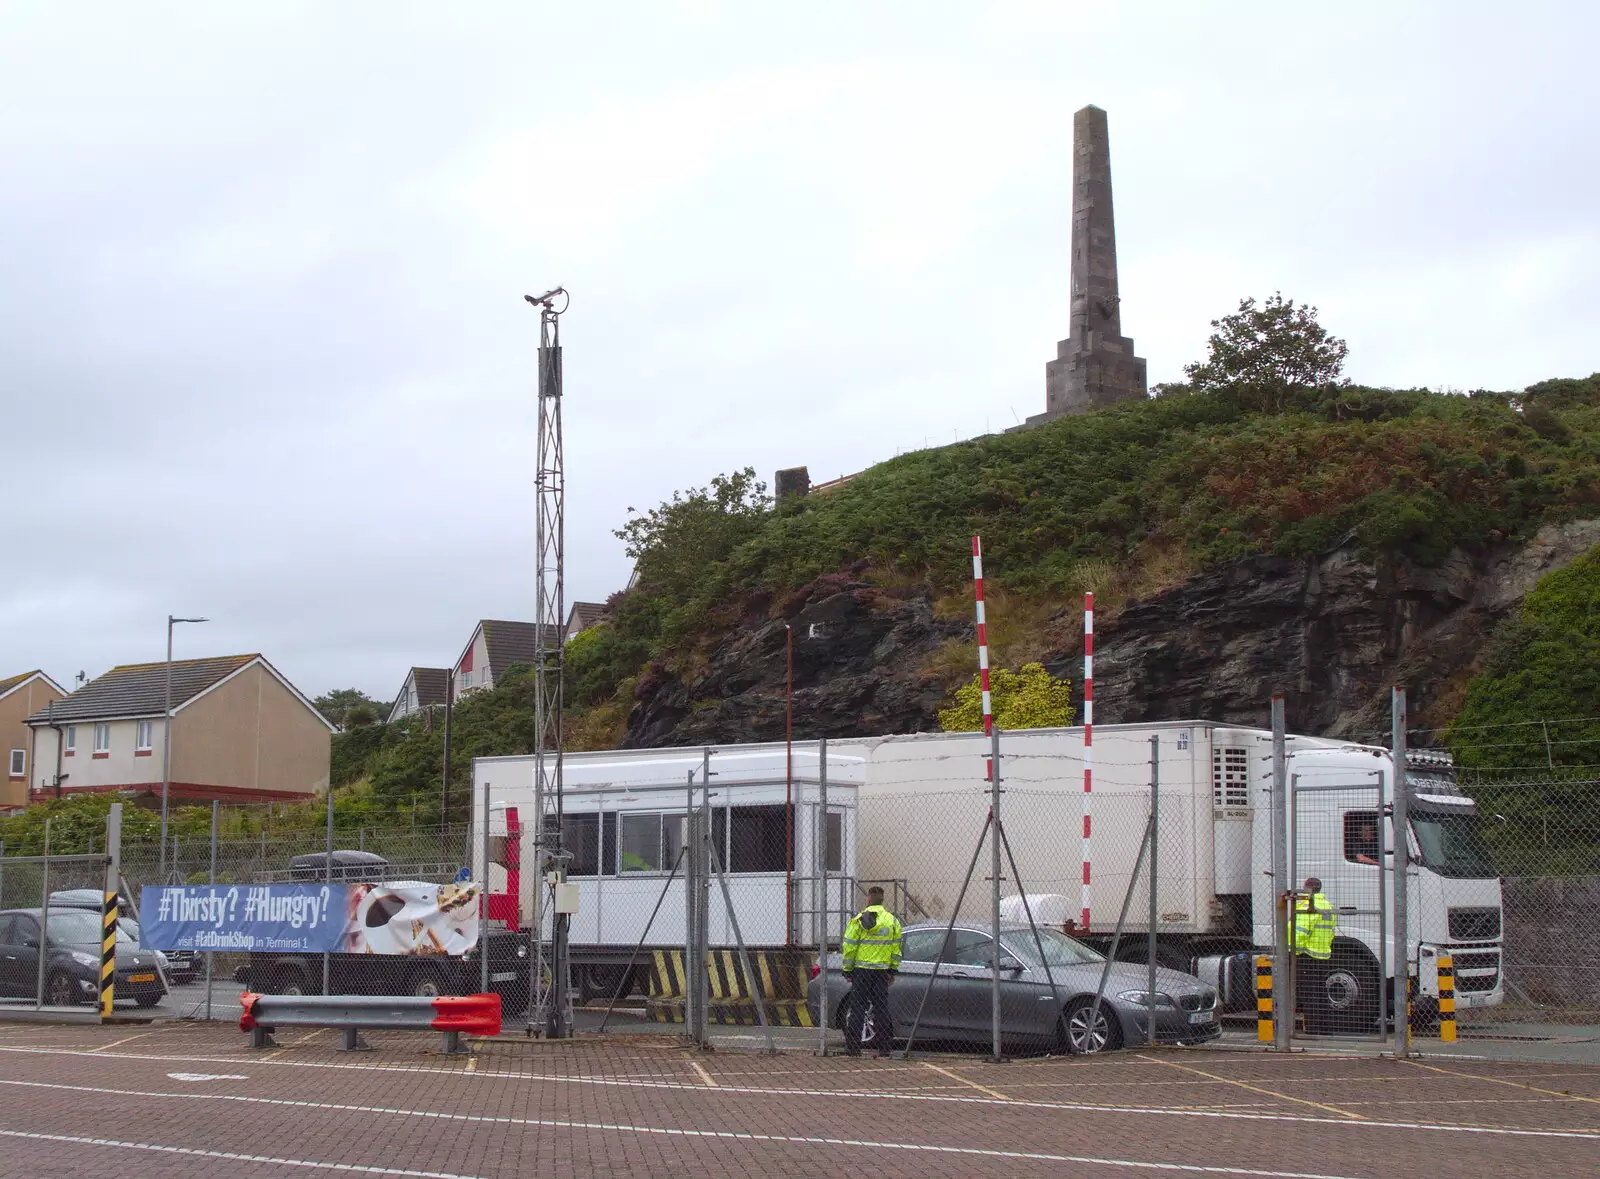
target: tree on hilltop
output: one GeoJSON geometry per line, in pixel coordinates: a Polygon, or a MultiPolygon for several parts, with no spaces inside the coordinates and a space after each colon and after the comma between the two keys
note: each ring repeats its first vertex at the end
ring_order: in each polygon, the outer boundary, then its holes
{"type": "Polygon", "coordinates": [[[1338,384],[1348,349],[1345,341],[1328,333],[1318,322],[1318,308],[1284,299],[1280,292],[1258,305],[1254,297],[1242,299],[1237,312],[1210,322],[1215,330],[1209,339],[1207,359],[1184,366],[1189,391],[1233,390],[1248,407],[1271,412],[1288,408],[1294,394],[1338,384]]]}

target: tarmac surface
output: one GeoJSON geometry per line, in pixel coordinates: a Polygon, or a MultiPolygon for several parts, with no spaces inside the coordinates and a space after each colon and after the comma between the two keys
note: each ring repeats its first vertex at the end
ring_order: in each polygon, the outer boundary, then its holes
{"type": "Polygon", "coordinates": [[[1212,1175],[1352,1179],[1409,1174],[1570,1176],[1594,1174],[1600,1154],[1600,1067],[1431,1057],[1414,1063],[1358,1056],[1195,1049],[1132,1050],[1094,1058],[1048,1058],[999,1064],[950,1054],[905,1060],[691,1051],[672,1034],[546,1042],[511,1036],[477,1043],[470,1057],[441,1057],[436,1035],[373,1031],[371,1052],[340,1053],[334,1032],[284,1028],[278,1048],[250,1052],[243,1035],[223,1023],[168,1022],[103,1027],[0,1023],[0,1176],[277,1176],[312,1172],[433,1177],[629,1175],[877,1176],[1212,1175]]]}

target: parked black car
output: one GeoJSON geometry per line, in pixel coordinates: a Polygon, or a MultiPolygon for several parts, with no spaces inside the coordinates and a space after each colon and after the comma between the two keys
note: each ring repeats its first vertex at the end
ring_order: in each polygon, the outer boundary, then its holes
{"type": "MultiPolygon", "coordinates": [[[[100,969],[101,923],[99,915],[79,908],[51,908],[45,918],[44,1002],[50,1006],[66,1006],[97,1001],[100,969]]],[[[17,998],[37,995],[41,947],[41,909],[0,910],[0,993],[17,998]]],[[[116,953],[115,997],[133,999],[142,1007],[154,1007],[164,996],[155,951],[138,949],[131,936],[119,931],[116,953]]]]}

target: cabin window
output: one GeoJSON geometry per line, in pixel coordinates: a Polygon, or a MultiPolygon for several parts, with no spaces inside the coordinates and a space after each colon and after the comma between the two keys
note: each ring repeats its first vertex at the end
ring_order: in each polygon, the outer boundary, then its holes
{"type": "Polygon", "coordinates": [[[563,816],[562,825],[563,845],[573,858],[568,861],[568,876],[594,876],[600,873],[601,856],[600,839],[600,816],[596,814],[569,814],[563,816]]]}
{"type": "Polygon", "coordinates": [[[1349,811],[1343,815],[1343,848],[1345,861],[1355,863],[1373,865],[1381,864],[1380,815],[1375,811],[1349,811]]]}

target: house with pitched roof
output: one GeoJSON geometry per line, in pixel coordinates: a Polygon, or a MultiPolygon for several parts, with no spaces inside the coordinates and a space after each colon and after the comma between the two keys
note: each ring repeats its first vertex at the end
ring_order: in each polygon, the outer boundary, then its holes
{"type": "Polygon", "coordinates": [[[536,657],[539,629],[537,623],[501,620],[482,620],[477,624],[465,648],[455,664],[451,676],[455,698],[459,700],[464,693],[483,688],[493,687],[513,664],[534,664],[536,657]]]}
{"type": "MultiPolygon", "coordinates": [[[[329,780],[331,725],[307,698],[259,653],[176,661],[171,664],[172,706],[169,798],[181,803],[299,801],[325,790],[329,780]]],[[[167,664],[157,662],[118,666],[26,718],[33,733],[34,765],[29,778],[32,799],[86,792],[160,793],[163,779],[163,738],[167,664]]]]}
{"type": "Polygon", "coordinates": [[[6,757],[6,775],[0,782],[0,810],[14,810],[26,805],[29,778],[33,760],[32,753],[33,733],[26,722],[29,716],[63,698],[67,693],[53,679],[39,669],[0,678],[0,753],[6,757]]]}
{"type": "Polygon", "coordinates": [[[409,715],[445,706],[451,671],[447,668],[411,667],[386,719],[387,723],[393,723],[409,715]]]}
{"type": "Polygon", "coordinates": [[[610,611],[606,603],[584,602],[580,601],[573,603],[569,611],[566,626],[566,637],[569,641],[578,634],[606,620],[610,611]]]}

